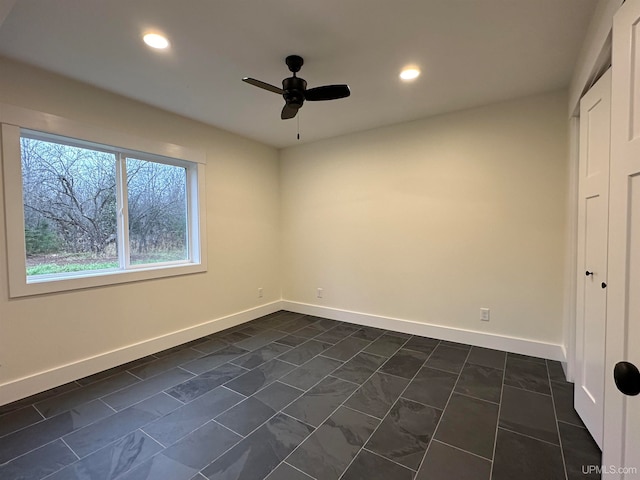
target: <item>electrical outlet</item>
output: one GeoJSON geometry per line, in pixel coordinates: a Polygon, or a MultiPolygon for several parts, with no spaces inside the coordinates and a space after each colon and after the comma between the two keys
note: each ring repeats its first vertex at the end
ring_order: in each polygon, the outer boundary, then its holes
{"type": "Polygon", "coordinates": [[[317,288],[317,298],[323,298],[323,289],[321,288],[317,288]]]}
{"type": "Polygon", "coordinates": [[[263,289],[264,288],[260,287],[258,289],[258,298],[262,298],[263,296],[263,289]]]}
{"type": "Polygon", "coordinates": [[[483,321],[490,321],[490,309],[488,308],[480,308],[480,320],[483,321]]]}

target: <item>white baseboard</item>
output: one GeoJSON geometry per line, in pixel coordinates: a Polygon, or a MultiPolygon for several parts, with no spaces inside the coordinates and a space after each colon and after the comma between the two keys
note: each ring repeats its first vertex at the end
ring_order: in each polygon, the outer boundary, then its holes
{"type": "Polygon", "coordinates": [[[460,329],[430,324],[403,319],[393,318],[302,303],[282,300],[282,309],[298,313],[317,316],[351,323],[396,331],[406,333],[489,348],[565,362],[566,359],[562,345],[469,330],[460,329]]]}
{"type": "Polygon", "coordinates": [[[0,385],[0,406],[11,402],[102,371],[137,359],[168,348],[182,344],[281,310],[281,301],[274,302],[219,318],[194,326],[103,353],[8,382],[0,385]]]}

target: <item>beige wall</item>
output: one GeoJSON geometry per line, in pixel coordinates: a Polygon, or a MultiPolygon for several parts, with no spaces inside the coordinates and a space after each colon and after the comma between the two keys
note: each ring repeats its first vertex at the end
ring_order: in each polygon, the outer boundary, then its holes
{"type": "Polygon", "coordinates": [[[345,136],[281,151],[282,278],[283,298],[292,301],[557,344],[562,342],[563,284],[567,150],[566,92],[557,92],[345,136]],[[491,322],[479,322],[479,307],[491,307],[491,322]],[[324,299],[315,298],[318,286],[324,289],[324,299]]]}
{"type": "Polygon", "coordinates": [[[183,329],[280,299],[279,258],[279,172],[277,151],[253,141],[48,73],[0,58],[0,102],[49,113],[149,139],[172,143],[206,151],[207,158],[206,175],[208,251],[208,273],[199,274],[64,293],[13,299],[8,298],[6,249],[4,223],[0,227],[0,384],[183,329]],[[264,287],[264,298],[257,298],[257,287],[264,287]]]}

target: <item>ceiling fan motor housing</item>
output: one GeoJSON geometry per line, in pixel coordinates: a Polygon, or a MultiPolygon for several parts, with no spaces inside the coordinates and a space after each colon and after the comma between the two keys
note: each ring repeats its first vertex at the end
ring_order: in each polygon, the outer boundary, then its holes
{"type": "Polygon", "coordinates": [[[285,62],[287,65],[290,71],[294,73],[294,74],[300,70],[304,63],[304,62],[303,58],[297,55],[290,55],[286,57],[285,62]]]}
{"type": "Polygon", "coordinates": [[[304,79],[295,76],[284,79],[282,83],[284,92],[283,96],[286,102],[291,105],[300,106],[304,103],[304,93],[306,89],[307,83],[304,79]]]}

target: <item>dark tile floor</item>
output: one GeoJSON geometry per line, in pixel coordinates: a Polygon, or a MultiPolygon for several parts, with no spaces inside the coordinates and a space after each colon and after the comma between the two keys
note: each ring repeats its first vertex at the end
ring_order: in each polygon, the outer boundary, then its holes
{"type": "Polygon", "coordinates": [[[254,321],[123,365],[8,405],[0,406],[0,479],[7,480],[29,479],[70,480],[142,480],[239,479],[256,480],[363,479],[436,480],[589,479],[598,477],[582,474],[583,466],[600,464],[600,452],[572,408],[572,385],[566,382],[559,362],[348,324],[289,312],[279,312],[254,321]]]}

